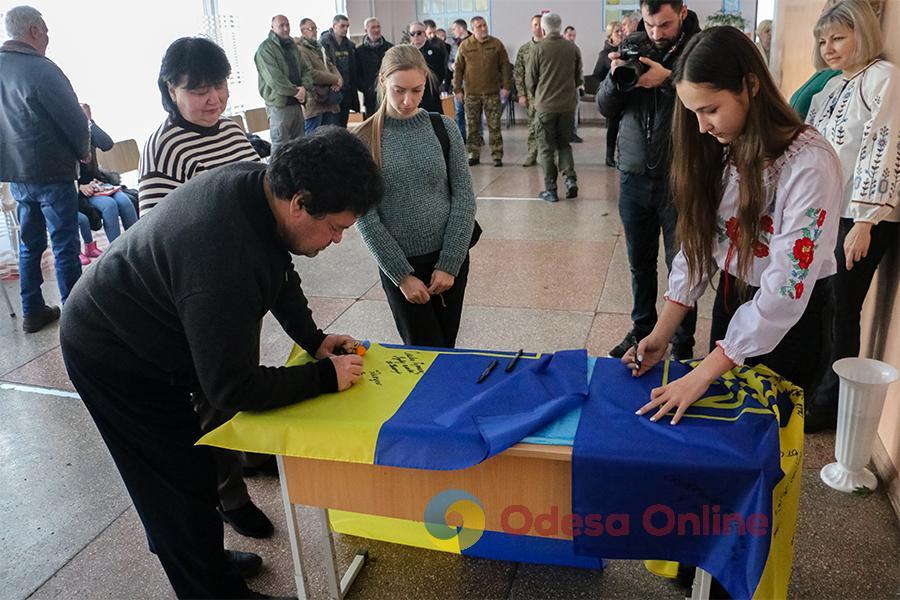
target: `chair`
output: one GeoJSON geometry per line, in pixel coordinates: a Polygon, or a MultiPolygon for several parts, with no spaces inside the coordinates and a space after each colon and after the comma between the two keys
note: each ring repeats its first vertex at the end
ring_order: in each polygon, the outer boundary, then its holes
{"type": "Polygon", "coordinates": [[[136,141],[133,139],[128,139],[114,144],[113,148],[105,152],[97,149],[97,159],[100,166],[104,169],[122,174],[137,170],[139,163],[140,155],[136,141]]]}
{"type": "Polygon", "coordinates": [[[262,131],[266,131],[270,128],[267,114],[265,108],[259,107],[261,108],[250,109],[244,113],[244,119],[246,123],[246,131],[250,133],[254,133],[262,131]]]}
{"type": "Polygon", "coordinates": [[[244,119],[240,114],[235,114],[227,117],[237,123],[241,130],[246,134],[247,130],[244,119]]]}

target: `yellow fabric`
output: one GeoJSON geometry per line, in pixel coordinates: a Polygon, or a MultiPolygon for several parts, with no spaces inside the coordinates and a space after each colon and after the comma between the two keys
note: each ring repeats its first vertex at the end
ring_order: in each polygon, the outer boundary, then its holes
{"type": "Polygon", "coordinates": [[[674,580],[677,576],[679,563],[677,562],[656,560],[645,560],[644,565],[647,570],[659,576],[674,580]]]}
{"type": "MultiPolygon", "coordinates": [[[[780,462],[784,475],[773,491],[772,538],[765,567],[754,595],[754,600],[780,600],[786,598],[791,573],[802,475],[804,403],[802,390],[764,366],[760,364],[752,369],[741,369],[737,375],[758,392],[758,397],[771,407],[777,420],[781,422],[778,405],[775,400],[779,394],[788,394],[793,402],[793,412],[787,426],[779,428],[780,462]],[[762,376],[773,384],[773,389],[763,389],[762,376]]],[[[677,577],[678,563],[670,561],[646,560],[644,564],[647,570],[657,575],[671,579],[677,577]]],[[[723,396],[705,398],[696,404],[707,402],[710,406],[729,400],[723,396]]],[[[734,377],[736,372],[732,371],[725,377],[734,377]]],[[[743,402],[743,398],[736,398],[737,405],[743,402]]]]}
{"type": "MultiPolygon", "coordinates": [[[[786,598],[791,573],[802,476],[804,403],[802,390],[783,379],[778,379],[778,390],[789,393],[794,402],[793,412],[787,426],[780,428],[779,434],[781,453],[781,467],[784,475],[773,491],[773,515],[771,531],[773,535],[766,564],[760,582],[754,595],[754,600],[782,599],[786,598]]],[[[778,415],[778,405],[773,405],[774,410],[778,415]]]]}
{"type": "MultiPolygon", "coordinates": [[[[374,343],[365,355],[363,377],[347,391],[323,395],[289,406],[265,412],[242,412],[225,424],[202,437],[198,443],[241,451],[369,464],[373,464],[378,434],[383,424],[393,416],[439,353],[432,351],[388,348],[374,343]]],[[[307,353],[295,346],[285,366],[301,365],[312,360],[307,353]]]]}
{"type": "Polygon", "coordinates": [[[328,510],[329,518],[333,530],[339,533],[427,549],[461,554],[459,543],[460,535],[445,540],[439,539],[429,534],[423,522],[414,521],[338,510],[328,510]]]}

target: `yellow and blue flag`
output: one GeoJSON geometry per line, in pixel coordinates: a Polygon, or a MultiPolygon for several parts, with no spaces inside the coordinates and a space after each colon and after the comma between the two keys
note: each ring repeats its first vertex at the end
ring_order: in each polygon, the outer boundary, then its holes
{"type": "MultiPolygon", "coordinates": [[[[677,426],[635,415],[654,388],[677,379],[691,370],[690,365],[666,361],[637,379],[617,361],[598,358],[591,382],[589,398],[583,407],[573,451],[573,513],[597,526],[574,539],[578,554],[628,559],[656,559],[700,566],[717,578],[733,598],[786,597],[798,485],[787,491],[780,455],[782,420],[786,425],[802,401],[799,390],[763,367],[734,369],[709,388],[704,397],[691,407],[677,426]],[[793,495],[791,515],[782,514],[787,495],[793,495]]],[[[802,418],[794,418],[794,430],[802,429],[802,418]]],[[[796,476],[799,464],[792,464],[791,476],[796,476]]]]}

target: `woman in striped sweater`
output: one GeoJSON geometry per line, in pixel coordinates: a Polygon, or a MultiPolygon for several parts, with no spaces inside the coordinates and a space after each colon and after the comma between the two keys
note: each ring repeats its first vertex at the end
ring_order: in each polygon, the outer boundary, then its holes
{"type": "MultiPolygon", "coordinates": [[[[185,37],[172,43],[163,57],[158,82],[164,108],[168,114],[164,123],[148,140],[141,160],[139,186],[139,199],[141,215],[154,208],[173,190],[204,171],[223,165],[244,161],[258,161],[258,156],[237,124],[221,116],[228,100],[227,78],[231,69],[224,51],[209,39],[185,37]]],[[[220,517],[242,535],[257,538],[269,537],[274,531],[271,521],[251,500],[242,475],[243,467],[259,468],[263,461],[262,457],[220,449],[212,449],[217,469],[220,517]]],[[[214,409],[198,386],[192,393],[192,403],[200,419],[201,431],[205,433],[228,421],[236,413],[214,409]]],[[[261,558],[244,554],[236,561],[252,565],[258,570],[261,558]]],[[[165,218],[166,212],[164,202],[163,207],[152,212],[161,212],[155,218],[165,218]]]]}
{"type": "Polygon", "coordinates": [[[250,160],[260,160],[239,126],[231,120],[222,117],[229,95],[227,81],[231,68],[224,51],[212,41],[197,37],[186,37],[177,40],[170,45],[163,58],[158,81],[163,106],[169,116],[146,143],[140,164],[139,200],[141,216],[152,209],[173,190],[201,172],[221,165],[250,160]]]}

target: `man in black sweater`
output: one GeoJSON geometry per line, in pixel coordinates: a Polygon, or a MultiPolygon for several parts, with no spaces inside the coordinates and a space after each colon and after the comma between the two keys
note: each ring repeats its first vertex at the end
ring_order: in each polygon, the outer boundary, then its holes
{"type": "Polygon", "coordinates": [[[223,524],[217,513],[216,469],[208,446],[195,446],[201,427],[189,401],[192,392],[200,389],[217,409],[260,411],[287,405],[324,393],[346,390],[362,375],[362,359],[355,355],[335,355],[355,341],[348,336],[323,333],[314,323],[290,254],[313,256],[332,243],[339,243],[344,231],[382,198],[383,180],[364,144],[346,130],[327,128],[313,136],[283,144],[268,167],[259,163],[237,163],[201,174],[171,193],[166,203],[141,220],[99,260],[73,290],[63,314],[60,334],[63,357],[70,377],[109,448],[145,528],[151,551],[157,554],[178,597],[199,598],[247,598],[250,594],[241,575],[259,567],[260,558],[223,549],[223,524]],[[259,366],[259,322],[269,310],[296,342],[319,360],[305,366],[272,368],[259,366]]]}

